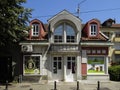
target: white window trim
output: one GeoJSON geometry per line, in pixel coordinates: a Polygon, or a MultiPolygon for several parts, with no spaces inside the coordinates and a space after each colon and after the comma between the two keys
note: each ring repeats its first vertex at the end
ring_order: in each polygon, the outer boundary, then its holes
{"type": "Polygon", "coordinates": [[[72,27],[74,29],[74,28],[70,25],[64,22],[65,23],[59,24],[63,26],[62,31],[63,31],[62,34],[63,39],[62,37],[62,42],[55,42],[55,38],[54,37],[54,42],[57,43],[76,43],[77,41],[76,42],[77,34],[75,33],[75,29],[74,31],[75,35],[75,37],[74,35],[75,39],[74,42],[67,42],[67,30],[66,32],[67,27],[66,26],[68,25],[72,27]]]}
{"type": "Polygon", "coordinates": [[[42,55],[35,54],[33,55],[24,55],[23,58],[23,75],[26,76],[38,76],[42,75],[42,55]],[[24,68],[25,64],[25,56],[39,56],[40,58],[40,67],[39,65],[40,70],[40,74],[25,74],[24,71],[25,66],[24,68]]]}
{"type": "Polygon", "coordinates": [[[32,36],[36,36],[34,37],[39,36],[40,29],[39,24],[32,24],[32,32],[32,36]],[[35,30],[37,25],[38,27],[38,32],[37,31],[36,29],[35,31],[37,32],[34,32],[34,27],[35,25],[35,30]],[[33,33],[39,33],[37,34],[33,34],[33,33]]]}
{"type": "Polygon", "coordinates": [[[90,30],[89,28],[90,32],[89,35],[92,36],[96,36],[97,34],[98,30],[97,29],[97,24],[90,24],[90,30]],[[92,31],[91,27],[92,27],[95,26],[96,27],[94,31],[92,31]],[[96,34],[92,34],[92,33],[96,33],[96,34]]]}
{"type": "MultiPolygon", "coordinates": [[[[107,61],[105,56],[101,56],[97,55],[99,56],[91,55],[87,57],[88,60],[88,57],[103,57],[104,59],[104,65],[103,63],[104,67],[104,73],[88,73],[88,72],[87,70],[87,75],[106,75],[107,74],[106,70],[107,72],[107,68],[106,65],[107,67],[107,62],[105,61],[107,61]]],[[[87,69],[88,71],[88,67],[87,65],[87,69]]],[[[88,66],[88,63],[87,64],[88,66]]]]}

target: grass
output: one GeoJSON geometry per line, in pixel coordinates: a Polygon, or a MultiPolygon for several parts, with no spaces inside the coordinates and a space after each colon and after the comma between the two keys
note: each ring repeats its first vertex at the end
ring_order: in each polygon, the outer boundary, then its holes
{"type": "Polygon", "coordinates": [[[100,71],[92,70],[88,70],[88,73],[104,73],[104,71],[100,71]]]}

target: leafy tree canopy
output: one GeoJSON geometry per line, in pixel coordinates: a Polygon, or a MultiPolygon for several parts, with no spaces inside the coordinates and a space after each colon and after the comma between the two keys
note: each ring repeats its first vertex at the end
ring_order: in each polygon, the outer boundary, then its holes
{"type": "Polygon", "coordinates": [[[28,25],[29,19],[31,15],[31,11],[33,10],[24,7],[23,4],[24,3],[26,3],[26,0],[0,0],[0,46],[6,46],[6,45],[15,43],[20,41],[21,39],[26,38],[24,37],[28,35],[24,32],[29,29],[28,25]]]}

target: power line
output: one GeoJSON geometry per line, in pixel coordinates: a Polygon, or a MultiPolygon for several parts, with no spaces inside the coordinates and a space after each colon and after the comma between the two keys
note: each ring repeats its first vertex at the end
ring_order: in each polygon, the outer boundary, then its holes
{"type": "Polygon", "coordinates": [[[112,8],[110,9],[105,9],[97,10],[93,10],[81,12],[82,13],[88,13],[97,12],[110,11],[120,10],[120,8],[112,8]]]}
{"type": "MultiPolygon", "coordinates": [[[[46,15],[44,16],[35,16],[31,18],[37,18],[48,17],[52,17],[56,15],[46,15]]],[[[76,12],[74,13],[70,13],[72,14],[76,14],[76,12]]],[[[70,15],[68,14],[64,14],[65,15],[70,15]]],[[[63,14],[59,14],[59,15],[63,15],[63,14]]]]}
{"type": "Polygon", "coordinates": [[[78,4],[80,5],[86,1],[88,0],[83,0],[78,4]]]}
{"type": "Polygon", "coordinates": [[[78,6],[77,10],[78,18],[80,15],[80,5],[86,1],[88,0],[82,0],[79,4],[78,2],[78,6]]]}
{"type": "MultiPolygon", "coordinates": [[[[120,8],[113,8],[109,9],[105,9],[97,10],[92,10],[80,12],[81,14],[88,13],[101,12],[107,11],[111,11],[120,10],[120,8]]],[[[51,17],[55,15],[44,15],[42,16],[34,16],[31,18],[38,18],[47,17],[51,17]]],[[[74,12],[76,13],[70,13],[73,14],[78,14],[78,12],[74,12]]],[[[65,14],[68,15],[70,14],[65,14]]],[[[85,1],[87,0],[83,0],[85,1]]],[[[62,13],[61,15],[63,15],[62,13]]]]}

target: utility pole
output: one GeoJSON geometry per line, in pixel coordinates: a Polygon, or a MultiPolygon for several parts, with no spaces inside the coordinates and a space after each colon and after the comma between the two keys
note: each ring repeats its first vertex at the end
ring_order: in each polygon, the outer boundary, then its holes
{"type": "Polygon", "coordinates": [[[80,5],[88,0],[82,0],[79,4],[78,2],[77,14],[78,14],[78,19],[80,15],[80,5]]]}
{"type": "Polygon", "coordinates": [[[78,17],[79,19],[80,13],[80,4],[78,4],[77,11],[78,17]]]}

